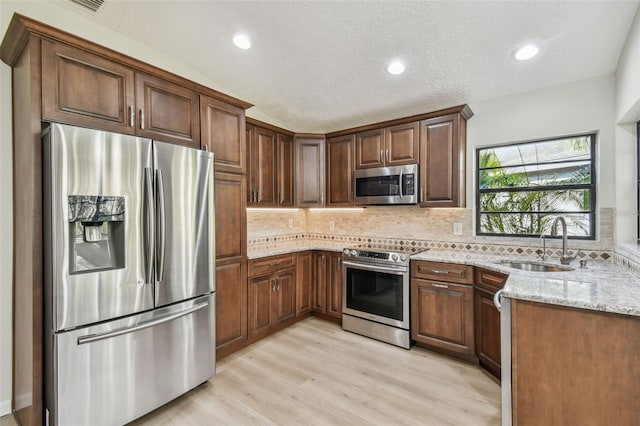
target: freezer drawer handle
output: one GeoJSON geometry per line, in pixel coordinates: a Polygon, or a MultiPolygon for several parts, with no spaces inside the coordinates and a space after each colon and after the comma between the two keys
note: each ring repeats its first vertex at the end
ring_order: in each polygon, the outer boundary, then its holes
{"type": "Polygon", "coordinates": [[[123,328],[109,332],[99,334],[95,334],[78,337],[77,343],[80,345],[94,342],[138,331],[172,321],[181,317],[191,314],[208,306],[210,302],[204,302],[204,303],[197,305],[185,310],[160,318],[144,322],[134,326],[123,328]]]}

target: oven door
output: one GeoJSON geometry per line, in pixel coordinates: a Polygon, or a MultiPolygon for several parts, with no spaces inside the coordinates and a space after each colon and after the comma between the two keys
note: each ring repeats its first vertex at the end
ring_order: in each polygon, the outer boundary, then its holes
{"type": "Polygon", "coordinates": [[[409,330],[409,271],[407,267],[385,266],[362,262],[343,261],[343,313],[357,317],[409,330]]]}

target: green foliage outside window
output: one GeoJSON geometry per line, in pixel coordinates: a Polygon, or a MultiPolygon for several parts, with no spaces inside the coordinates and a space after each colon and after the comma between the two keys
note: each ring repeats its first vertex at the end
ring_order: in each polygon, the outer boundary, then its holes
{"type": "Polygon", "coordinates": [[[567,219],[569,236],[594,239],[595,193],[595,177],[594,156],[595,134],[477,149],[477,161],[478,167],[477,184],[478,234],[501,235],[523,235],[536,236],[550,233],[550,223],[560,214],[567,219]]]}

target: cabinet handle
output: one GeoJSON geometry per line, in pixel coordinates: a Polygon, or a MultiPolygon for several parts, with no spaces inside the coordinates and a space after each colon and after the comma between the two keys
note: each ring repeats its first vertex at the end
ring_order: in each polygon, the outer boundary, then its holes
{"type": "Polygon", "coordinates": [[[384,150],[381,150],[380,153],[380,157],[382,162],[384,162],[385,156],[384,154],[384,150]]]}
{"type": "Polygon", "coordinates": [[[341,270],[341,258],[338,258],[338,270],[341,270]]]}
{"type": "Polygon", "coordinates": [[[209,152],[208,145],[205,144],[204,146],[204,150],[205,152],[209,152]]]}
{"type": "Polygon", "coordinates": [[[280,203],[282,204],[284,201],[284,194],[282,190],[280,193],[280,203]]]}
{"type": "Polygon", "coordinates": [[[423,192],[423,188],[421,188],[420,191],[420,201],[421,203],[424,202],[423,192]]]}
{"type": "Polygon", "coordinates": [[[271,288],[272,292],[273,292],[277,291],[275,289],[275,279],[271,279],[271,288]]]}
{"type": "Polygon", "coordinates": [[[275,266],[279,265],[282,261],[277,261],[276,262],[272,262],[271,261],[270,266],[275,266]]]}
{"type": "Polygon", "coordinates": [[[431,272],[435,274],[444,275],[448,275],[449,273],[449,271],[443,270],[438,270],[432,269],[431,272]]]}
{"type": "Polygon", "coordinates": [[[324,205],[324,193],[321,193],[320,196],[320,201],[321,205],[324,205]]]}
{"type": "Polygon", "coordinates": [[[389,149],[386,149],[386,160],[387,162],[391,161],[389,159],[389,149]]]}
{"type": "Polygon", "coordinates": [[[145,129],[144,116],[144,110],[142,107],[140,110],[140,127],[141,129],[145,129]]]}
{"type": "Polygon", "coordinates": [[[442,288],[449,288],[449,286],[448,285],[438,284],[434,284],[436,283],[432,284],[433,287],[442,288]]]}
{"type": "Polygon", "coordinates": [[[128,107],[129,111],[129,123],[130,127],[134,127],[135,125],[135,111],[133,107],[131,106],[128,107]]]}
{"type": "Polygon", "coordinates": [[[322,255],[322,266],[325,267],[326,265],[326,256],[324,255],[322,255]]]}
{"type": "Polygon", "coordinates": [[[261,191],[257,190],[256,193],[256,201],[258,204],[261,200],[261,191]]]}

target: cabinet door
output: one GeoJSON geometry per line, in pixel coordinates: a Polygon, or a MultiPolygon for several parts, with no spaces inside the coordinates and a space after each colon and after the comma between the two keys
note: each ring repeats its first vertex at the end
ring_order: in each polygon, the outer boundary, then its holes
{"type": "Polygon", "coordinates": [[[327,164],[326,171],[327,193],[327,201],[326,205],[329,207],[342,206],[353,206],[353,183],[352,174],[355,165],[354,158],[355,135],[347,135],[347,136],[332,138],[327,140],[326,154],[327,164]]]}
{"type": "Polygon", "coordinates": [[[42,89],[43,119],[77,125],[85,127],[128,134],[135,134],[135,79],[133,70],[112,61],[66,45],[42,40],[42,89]]]}
{"type": "Polygon", "coordinates": [[[272,275],[265,275],[248,279],[248,308],[249,336],[252,338],[257,338],[268,334],[270,330],[272,322],[272,314],[271,303],[272,293],[275,292],[275,281],[272,275]]]}
{"type": "Polygon", "coordinates": [[[202,149],[214,152],[215,172],[228,172],[242,174],[246,172],[245,111],[244,110],[210,97],[201,95],[200,100],[201,128],[201,141],[202,149]]]}
{"type": "Polygon", "coordinates": [[[385,136],[384,129],[378,129],[356,134],[356,169],[360,169],[378,167],[384,166],[385,160],[385,136]]]}
{"type": "Polygon", "coordinates": [[[313,277],[313,257],[311,252],[298,253],[297,266],[296,303],[296,316],[304,314],[311,310],[312,281],[313,277]]]}
{"type": "Polygon", "coordinates": [[[295,143],[296,155],[295,159],[296,173],[296,206],[301,207],[319,207],[324,205],[324,200],[325,180],[324,176],[325,168],[325,142],[324,138],[314,137],[295,137],[295,143]]]}
{"type": "Polygon", "coordinates": [[[277,171],[278,177],[277,181],[278,195],[278,204],[283,207],[290,207],[294,206],[294,175],[295,171],[294,166],[294,148],[293,137],[282,134],[277,134],[277,171]]]}
{"type": "Polygon", "coordinates": [[[227,260],[236,262],[243,261],[246,253],[246,231],[245,176],[225,173],[215,173],[215,199],[216,213],[215,217],[216,229],[216,260],[219,262],[223,260],[227,260]]]}
{"type": "Polygon", "coordinates": [[[247,308],[246,263],[234,263],[216,267],[216,347],[219,349],[247,340],[247,308]]]}
{"type": "Polygon", "coordinates": [[[277,273],[274,278],[275,286],[275,290],[272,301],[274,313],[273,314],[274,325],[285,322],[294,318],[296,310],[296,299],[295,295],[296,285],[296,269],[277,273]]]}
{"type": "Polygon", "coordinates": [[[326,280],[327,292],[326,315],[341,319],[342,315],[343,285],[342,266],[342,257],[341,253],[337,253],[327,252],[328,266],[327,276],[326,280]]]}
{"type": "Polygon", "coordinates": [[[312,310],[324,314],[327,312],[326,305],[326,256],[324,252],[315,252],[313,256],[314,260],[313,259],[314,266],[313,275],[312,298],[312,310]]]}
{"type": "Polygon", "coordinates": [[[473,294],[472,286],[411,278],[411,333],[414,340],[436,347],[459,353],[468,354],[474,354],[473,294]]]}
{"type": "Polygon", "coordinates": [[[490,292],[476,287],[474,292],[475,304],[475,349],[481,365],[497,378],[501,378],[501,351],[500,328],[500,313],[495,306],[493,302],[493,297],[495,293],[490,292]]]}
{"type": "Polygon", "coordinates": [[[465,207],[465,173],[464,162],[465,154],[464,131],[460,128],[461,122],[459,114],[454,114],[446,116],[439,117],[422,121],[420,135],[420,177],[421,205],[427,207],[465,207]]]}
{"type": "Polygon", "coordinates": [[[138,73],[136,77],[136,102],[138,109],[139,119],[138,135],[160,141],[178,144],[194,148],[200,148],[200,121],[199,94],[185,87],[146,74],[138,73]]]}
{"type": "Polygon", "coordinates": [[[418,163],[419,159],[418,155],[419,151],[419,134],[420,122],[413,122],[386,128],[385,131],[385,141],[386,145],[385,152],[385,164],[388,166],[393,166],[410,164],[414,164],[418,163]]]}
{"type": "Polygon", "coordinates": [[[251,186],[249,189],[249,204],[259,206],[277,206],[276,171],[276,133],[270,130],[254,126],[251,130],[251,138],[248,144],[248,154],[250,159],[249,168],[251,186]]]}

